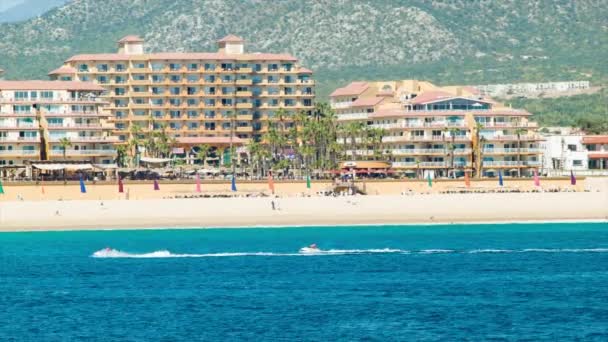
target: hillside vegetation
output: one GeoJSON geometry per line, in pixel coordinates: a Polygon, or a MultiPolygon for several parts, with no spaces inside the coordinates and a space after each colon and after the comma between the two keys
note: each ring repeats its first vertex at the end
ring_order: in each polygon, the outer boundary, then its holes
{"type": "Polygon", "coordinates": [[[588,79],[597,84],[606,81],[608,72],[608,7],[603,0],[476,1],[460,0],[284,0],[280,1],[248,0],[73,0],[66,5],[23,23],[0,25],[0,68],[7,70],[7,78],[42,78],[69,56],[79,53],[114,52],[116,40],[128,33],[138,34],[146,39],[148,51],[215,51],[215,40],[230,32],[245,37],[248,51],[289,52],[300,58],[305,66],[315,69],[321,97],[325,96],[331,89],[355,79],[393,78],[416,78],[427,79],[441,84],[588,79]]]}

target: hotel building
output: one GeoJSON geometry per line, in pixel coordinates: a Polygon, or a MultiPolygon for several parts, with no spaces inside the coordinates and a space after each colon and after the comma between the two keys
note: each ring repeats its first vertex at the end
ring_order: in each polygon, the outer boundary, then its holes
{"type": "Polygon", "coordinates": [[[0,81],[0,166],[4,170],[12,168],[24,168],[24,161],[53,160],[84,160],[97,164],[111,164],[115,162],[116,152],[114,148],[115,138],[108,136],[113,128],[104,122],[107,116],[102,109],[104,103],[99,96],[105,89],[92,83],[78,82],[40,81],[0,81]],[[70,146],[65,146],[65,154],[61,141],[64,137],[70,141],[70,146]]]}
{"type": "Polygon", "coordinates": [[[589,176],[598,175],[608,176],[608,136],[604,135],[586,135],[582,132],[578,131],[573,131],[568,127],[559,127],[551,129],[549,133],[543,133],[545,140],[543,143],[544,153],[543,173],[552,176],[567,176],[572,172],[577,175],[585,175],[589,176]]]}
{"type": "Polygon", "coordinates": [[[298,111],[312,111],[314,104],[314,84],[311,71],[299,65],[298,60],[290,54],[246,53],[243,39],[230,35],[218,40],[218,52],[198,53],[170,52],[164,53],[144,53],[144,40],[136,36],[127,36],[118,41],[118,53],[77,55],[68,59],[64,65],[49,74],[52,79],[70,81],[92,81],[105,88],[104,98],[110,104],[107,108],[115,124],[113,134],[123,143],[130,139],[133,125],[138,125],[143,134],[166,126],[166,132],[187,152],[193,147],[200,144],[207,144],[216,147],[228,144],[231,138],[236,145],[243,144],[249,139],[259,140],[268,129],[270,123],[277,120],[276,112],[282,109],[286,112],[286,128],[294,124],[290,118],[298,111]]]}
{"type": "MultiPolygon", "coordinates": [[[[421,176],[442,177],[454,174],[458,176],[463,175],[465,170],[476,172],[483,176],[494,177],[500,171],[507,176],[530,175],[541,166],[542,151],[539,144],[542,139],[537,133],[537,124],[528,120],[529,112],[506,107],[488,98],[482,97],[471,87],[440,87],[424,81],[403,80],[380,82],[354,82],[342,88],[337,89],[330,95],[332,108],[337,112],[339,124],[344,125],[354,122],[359,123],[360,127],[379,128],[383,130],[382,144],[383,158],[391,161],[393,170],[421,176]]],[[[367,143],[357,144],[357,152],[352,150],[349,136],[340,140],[346,144],[347,155],[354,159],[374,155],[367,143]]]]}

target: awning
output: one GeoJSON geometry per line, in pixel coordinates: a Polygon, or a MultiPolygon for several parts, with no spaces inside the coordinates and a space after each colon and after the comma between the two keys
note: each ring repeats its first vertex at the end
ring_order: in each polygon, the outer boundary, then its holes
{"type": "Polygon", "coordinates": [[[141,157],[140,160],[141,162],[154,163],[164,163],[171,162],[172,159],[166,158],[155,158],[145,157],[141,157]]]}
{"type": "Polygon", "coordinates": [[[94,165],[88,164],[32,164],[33,167],[37,169],[44,170],[85,170],[92,169],[94,165]]]}
{"type": "Polygon", "coordinates": [[[93,166],[98,169],[104,170],[113,169],[118,169],[118,165],[116,164],[94,164],[93,166]]]}
{"type": "Polygon", "coordinates": [[[184,154],[184,148],[173,148],[172,151],[173,154],[184,154]]]}

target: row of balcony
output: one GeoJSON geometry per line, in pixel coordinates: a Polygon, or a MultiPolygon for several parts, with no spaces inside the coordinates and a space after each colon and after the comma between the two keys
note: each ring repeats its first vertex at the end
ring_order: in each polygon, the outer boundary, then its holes
{"type": "MultiPolygon", "coordinates": [[[[442,161],[440,162],[392,162],[392,167],[399,168],[414,168],[437,167],[442,168],[455,167],[459,168],[472,166],[471,162],[458,161],[454,161],[453,165],[448,161],[442,161]]],[[[538,167],[542,165],[540,161],[524,161],[484,161],[481,167],[487,169],[495,167],[538,167]]]]}
{"type": "Polygon", "coordinates": [[[224,91],[206,92],[202,91],[196,92],[181,91],[177,93],[169,91],[157,92],[147,91],[143,92],[132,91],[121,94],[112,93],[105,96],[108,98],[130,98],[141,97],[145,98],[150,97],[168,97],[166,98],[175,97],[198,98],[236,97],[291,97],[289,96],[298,97],[305,97],[314,96],[314,92],[303,91],[285,92],[260,92],[254,93],[251,91],[240,91],[222,92],[224,91]]]}
{"type": "Polygon", "coordinates": [[[443,122],[418,122],[420,123],[410,122],[393,123],[385,124],[375,124],[369,125],[369,127],[387,129],[392,129],[415,128],[445,128],[443,127],[452,128],[465,128],[466,124],[462,121],[447,121],[443,122]]]}
{"type": "MultiPolygon", "coordinates": [[[[420,141],[451,141],[453,137],[445,136],[430,136],[427,135],[423,136],[386,136],[382,138],[382,142],[397,142],[420,141]]],[[[544,139],[537,135],[495,135],[493,136],[483,136],[484,141],[540,141],[544,139]]],[[[468,135],[459,135],[454,138],[454,141],[471,141],[472,138],[468,135]]]]}
{"type": "Polygon", "coordinates": [[[160,68],[150,67],[141,68],[131,67],[118,69],[114,68],[100,68],[94,67],[86,68],[81,68],[77,71],[80,73],[115,73],[119,74],[156,73],[202,73],[206,74],[213,73],[229,74],[240,73],[254,73],[258,74],[273,73],[289,73],[298,74],[296,67],[290,68],[276,68],[256,69],[249,67],[217,68],[206,68],[202,66],[201,67],[193,68],[183,66],[181,67],[164,67],[160,68]]]}
{"type": "Polygon", "coordinates": [[[166,86],[175,85],[258,85],[262,86],[273,85],[280,85],[295,86],[299,85],[312,86],[316,83],[312,80],[255,80],[231,79],[229,80],[225,79],[207,80],[201,79],[195,80],[181,79],[177,80],[165,79],[160,79],[156,80],[152,79],[131,79],[127,80],[97,80],[96,83],[105,86],[141,85],[168,85],[166,86]]]}
{"type": "Polygon", "coordinates": [[[3,97],[5,98],[0,98],[0,104],[16,104],[14,105],[23,104],[77,104],[102,104],[106,101],[99,97],[81,98],[27,98],[21,99],[9,98],[3,97]]]}

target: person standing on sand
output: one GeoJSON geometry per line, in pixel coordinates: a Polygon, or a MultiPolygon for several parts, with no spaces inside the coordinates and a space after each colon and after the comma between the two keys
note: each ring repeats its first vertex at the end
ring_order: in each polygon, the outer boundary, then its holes
{"type": "Polygon", "coordinates": [[[273,211],[275,211],[276,210],[275,205],[275,204],[274,200],[271,200],[271,206],[273,211]]]}

